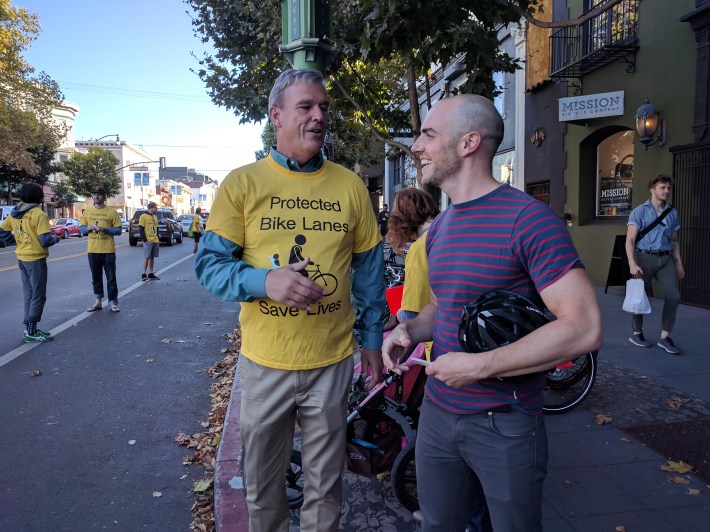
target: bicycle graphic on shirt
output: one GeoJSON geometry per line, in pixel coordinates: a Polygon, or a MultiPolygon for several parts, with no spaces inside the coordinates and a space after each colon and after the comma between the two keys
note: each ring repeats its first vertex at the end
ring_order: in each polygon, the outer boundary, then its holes
{"type": "MultiPolygon", "coordinates": [[[[320,271],[320,265],[309,260],[309,266],[315,266],[315,268],[306,268],[298,273],[309,278],[324,289],[323,297],[326,297],[332,294],[337,290],[338,284],[337,278],[332,274],[320,271]]],[[[306,236],[298,234],[294,239],[295,244],[291,249],[289,257],[289,264],[294,264],[304,260],[303,253],[303,246],[306,242],[306,236]]]]}

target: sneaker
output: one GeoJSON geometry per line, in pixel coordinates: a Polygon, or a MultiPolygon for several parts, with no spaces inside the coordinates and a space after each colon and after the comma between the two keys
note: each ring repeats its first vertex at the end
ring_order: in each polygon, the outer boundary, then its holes
{"type": "Polygon", "coordinates": [[[143,273],[141,276],[141,281],[146,281],[148,278],[147,274],[143,273]]]}
{"type": "Polygon", "coordinates": [[[52,341],[54,337],[48,337],[41,334],[30,335],[30,334],[24,331],[23,337],[24,343],[45,342],[52,341]]]}
{"type": "Polygon", "coordinates": [[[148,279],[153,280],[159,280],[160,278],[156,275],[154,273],[150,273],[149,275],[148,273],[148,279]]]}
{"type": "Polygon", "coordinates": [[[629,342],[639,347],[649,348],[653,345],[649,341],[644,338],[643,332],[639,334],[634,334],[628,338],[629,342]]]}
{"type": "Polygon", "coordinates": [[[657,346],[663,349],[670,354],[677,355],[681,354],[681,351],[675,345],[672,339],[669,336],[664,338],[659,339],[657,346]]]}
{"type": "Polygon", "coordinates": [[[51,333],[38,329],[36,331],[37,334],[47,337],[49,340],[53,340],[54,339],[51,333]]]}

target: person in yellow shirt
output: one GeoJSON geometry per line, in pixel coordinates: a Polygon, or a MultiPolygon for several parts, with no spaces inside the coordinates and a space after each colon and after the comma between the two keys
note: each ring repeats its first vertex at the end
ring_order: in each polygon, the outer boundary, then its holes
{"type": "Polygon", "coordinates": [[[151,280],[159,280],[158,276],[154,274],[154,259],[159,256],[158,220],[155,214],[157,211],[157,204],[154,202],[149,202],[147,206],[148,212],[141,215],[139,219],[139,227],[141,239],[143,242],[144,254],[141,281],[151,280]]]}
{"type": "Polygon", "coordinates": [[[37,324],[40,322],[46,300],[47,264],[48,248],[61,240],[51,234],[47,215],[41,210],[40,205],[44,198],[42,187],[35,183],[25,183],[20,190],[21,201],[0,224],[0,233],[14,232],[16,243],[16,253],[23,286],[24,312],[23,322],[25,326],[23,337],[24,343],[53,341],[51,334],[37,328],[37,324]]]}
{"type": "Polygon", "coordinates": [[[194,245],[193,254],[196,254],[202,232],[202,226],[201,207],[197,207],[193,218],[191,230],[192,230],[194,241],[194,245]]]}
{"type": "Polygon", "coordinates": [[[95,186],[91,190],[94,206],[85,208],[80,221],[80,228],[83,235],[88,235],[88,259],[92,277],[93,292],[96,299],[93,305],[88,308],[87,313],[102,310],[102,300],[104,296],[103,277],[104,271],[106,276],[106,285],[111,312],[119,312],[118,300],[118,291],[116,277],[116,261],[114,236],[121,236],[122,228],[120,218],[116,210],[106,205],[107,192],[102,186],[95,186]]]}

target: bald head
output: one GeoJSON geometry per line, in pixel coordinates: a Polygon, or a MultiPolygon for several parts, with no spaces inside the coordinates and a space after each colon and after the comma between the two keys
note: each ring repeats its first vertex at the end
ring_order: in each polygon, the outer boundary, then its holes
{"type": "Polygon", "coordinates": [[[503,139],[504,127],[503,120],[492,102],[483,96],[471,94],[463,94],[441,100],[436,105],[442,105],[450,108],[453,121],[451,125],[453,137],[460,137],[470,132],[478,132],[483,140],[483,144],[491,155],[495,153],[503,139]]]}

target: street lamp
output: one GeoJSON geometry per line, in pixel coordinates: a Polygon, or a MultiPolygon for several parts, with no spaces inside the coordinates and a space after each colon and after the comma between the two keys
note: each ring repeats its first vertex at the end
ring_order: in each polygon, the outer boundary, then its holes
{"type": "Polygon", "coordinates": [[[118,142],[120,141],[119,136],[119,134],[108,134],[110,135],[105,135],[99,138],[95,139],[92,140],[95,142],[97,142],[105,138],[110,137],[116,137],[116,142],[118,142]]]}

